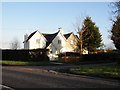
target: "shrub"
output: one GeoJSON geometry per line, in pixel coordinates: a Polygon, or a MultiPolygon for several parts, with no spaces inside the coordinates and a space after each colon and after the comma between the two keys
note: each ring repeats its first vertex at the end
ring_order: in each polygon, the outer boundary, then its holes
{"type": "Polygon", "coordinates": [[[10,50],[6,49],[8,50],[2,50],[2,60],[9,60],[22,61],[29,61],[27,60],[36,61],[49,61],[49,59],[47,55],[48,50],[46,49],[40,49],[26,50],[14,50],[8,49],[10,50]]]}
{"type": "Polygon", "coordinates": [[[104,60],[113,61],[117,62],[115,61],[119,62],[120,58],[120,54],[116,53],[100,53],[98,54],[93,54],[83,55],[83,60],[88,61],[106,61],[104,60]]]}

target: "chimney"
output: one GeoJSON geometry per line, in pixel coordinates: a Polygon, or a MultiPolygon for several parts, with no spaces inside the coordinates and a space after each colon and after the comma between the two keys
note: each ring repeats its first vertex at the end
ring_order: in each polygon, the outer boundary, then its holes
{"type": "Polygon", "coordinates": [[[60,31],[63,35],[64,33],[64,31],[61,27],[57,29],[60,31]]]}
{"type": "Polygon", "coordinates": [[[24,36],[24,40],[25,42],[28,38],[28,34],[25,34],[24,36]]]}

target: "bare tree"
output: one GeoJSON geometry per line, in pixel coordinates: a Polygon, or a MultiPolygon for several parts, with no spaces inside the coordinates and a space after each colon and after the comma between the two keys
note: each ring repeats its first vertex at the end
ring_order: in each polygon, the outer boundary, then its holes
{"type": "Polygon", "coordinates": [[[120,0],[116,0],[116,2],[109,3],[111,4],[109,5],[112,10],[111,13],[112,11],[112,16],[110,20],[114,23],[119,17],[120,19],[120,0]]]}
{"type": "Polygon", "coordinates": [[[12,49],[16,49],[20,48],[20,43],[18,39],[16,38],[14,38],[12,42],[9,44],[11,44],[10,47],[12,49]]]}
{"type": "Polygon", "coordinates": [[[85,16],[82,15],[76,19],[76,23],[74,24],[74,28],[77,33],[79,37],[79,40],[78,45],[80,49],[79,53],[80,51],[81,55],[83,53],[83,49],[82,45],[83,41],[82,40],[82,36],[83,30],[82,29],[83,21],[85,17],[85,16]]]}
{"type": "Polygon", "coordinates": [[[115,18],[111,21],[113,21],[113,25],[111,30],[112,36],[111,35],[111,40],[113,40],[113,44],[114,43],[116,48],[119,50],[120,50],[120,1],[112,3],[114,9],[112,10],[114,17],[115,18]]]}

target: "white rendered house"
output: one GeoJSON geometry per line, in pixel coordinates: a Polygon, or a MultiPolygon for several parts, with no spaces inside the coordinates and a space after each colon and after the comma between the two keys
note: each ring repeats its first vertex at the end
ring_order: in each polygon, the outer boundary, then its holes
{"type": "Polygon", "coordinates": [[[39,49],[37,48],[45,49],[49,49],[49,53],[48,57],[49,56],[51,60],[56,57],[57,57],[59,53],[68,52],[74,52],[73,44],[72,46],[68,40],[67,41],[68,37],[67,39],[64,34],[62,29],[59,29],[59,31],[55,33],[51,34],[45,33],[41,33],[38,31],[36,31],[30,34],[29,36],[25,35],[24,45],[24,49],[39,49]]]}

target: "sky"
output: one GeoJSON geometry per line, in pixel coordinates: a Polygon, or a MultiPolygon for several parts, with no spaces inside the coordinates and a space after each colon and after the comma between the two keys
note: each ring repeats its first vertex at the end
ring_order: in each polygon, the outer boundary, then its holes
{"type": "Polygon", "coordinates": [[[77,20],[81,22],[83,18],[81,17],[86,16],[87,16],[91,17],[92,21],[96,23],[96,26],[98,26],[101,34],[102,34],[103,43],[107,46],[105,47],[110,47],[114,48],[114,46],[109,38],[110,36],[109,30],[111,29],[112,22],[110,21],[111,13],[111,8],[109,7],[110,3],[111,2],[2,2],[2,41],[0,38],[0,43],[2,43],[2,45],[0,45],[0,48],[10,48],[11,43],[16,39],[21,43],[21,48],[25,48],[23,46],[24,36],[27,32],[28,35],[33,32],[37,30],[43,33],[53,33],[57,32],[59,27],[62,27],[65,33],[73,32],[76,33],[74,26],[77,20]]]}

